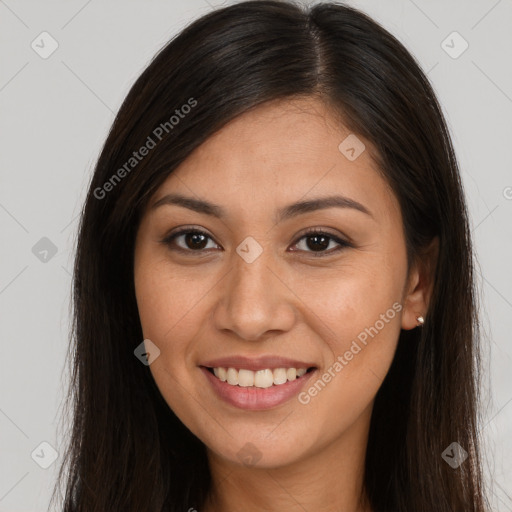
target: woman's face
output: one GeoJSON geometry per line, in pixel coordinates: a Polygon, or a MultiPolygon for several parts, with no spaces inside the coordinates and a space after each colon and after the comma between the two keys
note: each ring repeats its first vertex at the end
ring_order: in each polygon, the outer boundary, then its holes
{"type": "Polygon", "coordinates": [[[391,364],[401,328],[414,328],[416,315],[425,313],[412,305],[414,274],[408,275],[401,213],[395,196],[378,173],[369,154],[369,142],[357,140],[331,118],[325,106],[315,99],[268,103],[238,117],[201,145],[159,188],[141,222],[136,242],[134,274],[137,300],[144,336],[161,350],[149,368],[162,395],[178,417],[209,448],[209,454],[223,460],[270,468],[302,461],[336,445],[349,450],[365,441],[374,397],[391,364]]]}

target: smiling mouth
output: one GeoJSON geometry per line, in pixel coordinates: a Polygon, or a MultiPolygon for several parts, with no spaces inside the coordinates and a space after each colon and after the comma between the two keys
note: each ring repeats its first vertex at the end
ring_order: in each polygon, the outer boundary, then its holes
{"type": "Polygon", "coordinates": [[[269,388],[283,385],[301,378],[306,374],[316,369],[315,367],[303,368],[296,368],[292,367],[288,368],[263,369],[255,371],[247,369],[242,369],[219,367],[204,367],[219,380],[232,386],[239,387],[269,388]]]}

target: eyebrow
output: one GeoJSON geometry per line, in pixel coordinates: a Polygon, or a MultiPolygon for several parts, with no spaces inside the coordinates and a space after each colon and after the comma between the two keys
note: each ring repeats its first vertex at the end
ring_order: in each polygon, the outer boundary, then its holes
{"type": "MultiPolygon", "coordinates": [[[[279,210],[275,222],[276,223],[307,213],[319,210],[337,207],[354,209],[366,214],[373,218],[372,214],[365,206],[358,202],[345,196],[336,195],[302,201],[291,204],[279,210]]],[[[200,213],[223,219],[228,216],[226,211],[221,206],[202,200],[173,193],[166,195],[154,203],[151,207],[152,211],[164,205],[177,205],[194,211],[200,213]]]]}

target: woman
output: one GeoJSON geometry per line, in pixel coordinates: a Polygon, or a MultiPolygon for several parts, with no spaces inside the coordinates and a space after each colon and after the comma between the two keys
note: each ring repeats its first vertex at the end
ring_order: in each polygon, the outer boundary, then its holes
{"type": "Polygon", "coordinates": [[[135,83],[119,111],[96,166],[81,220],[74,276],[75,333],[73,379],[70,397],[74,414],[72,438],[60,479],[66,478],[65,511],[117,510],[230,512],[234,510],[387,511],[485,511],[476,423],[478,400],[478,339],[470,233],[457,163],[443,116],[431,86],[413,58],[394,37],[365,15],[349,7],[327,2],[308,9],[286,2],[250,1],[219,9],[192,23],[160,52],[135,83]]]}

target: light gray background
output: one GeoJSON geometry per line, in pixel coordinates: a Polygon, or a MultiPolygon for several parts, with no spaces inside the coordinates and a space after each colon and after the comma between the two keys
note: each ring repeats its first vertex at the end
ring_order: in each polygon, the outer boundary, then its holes
{"type": "MultiPolygon", "coordinates": [[[[0,0],[0,131],[0,227],[2,237],[0,275],[0,334],[2,353],[0,360],[0,511],[45,511],[67,438],[58,420],[67,375],[65,356],[68,340],[71,273],[78,213],[85,196],[92,169],[114,115],[133,82],[159,48],[190,21],[223,3],[210,0],[101,1],[97,0],[47,1],[0,0]],[[45,30],[58,42],[58,49],[45,60],[30,45],[45,30]],[[43,263],[31,250],[45,236],[58,248],[56,254],[43,263]],[[48,469],[42,469],[30,456],[39,461],[49,460],[50,449],[38,445],[46,440],[60,455],[48,469]]],[[[487,337],[484,342],[484,405],[482,426],[485,439],[484,452],[492,486],[493,510],[512,511],[512,339],[512,272],[510,266],[512,247],[512,0],[392,0],[374,2],[366,1],[346,2],[364,10],[390,30],[416,56],[433,83],[446,114],[461,167],[469,204],[480,269],[478,276],[482,299],[482,318],[487,337]],[[455,30],[470,44],[456,60],[447,54],[441,43],[455,30]]],[[[447,39],[452,52],[462,49],[460,39],[447,39]]]]}

